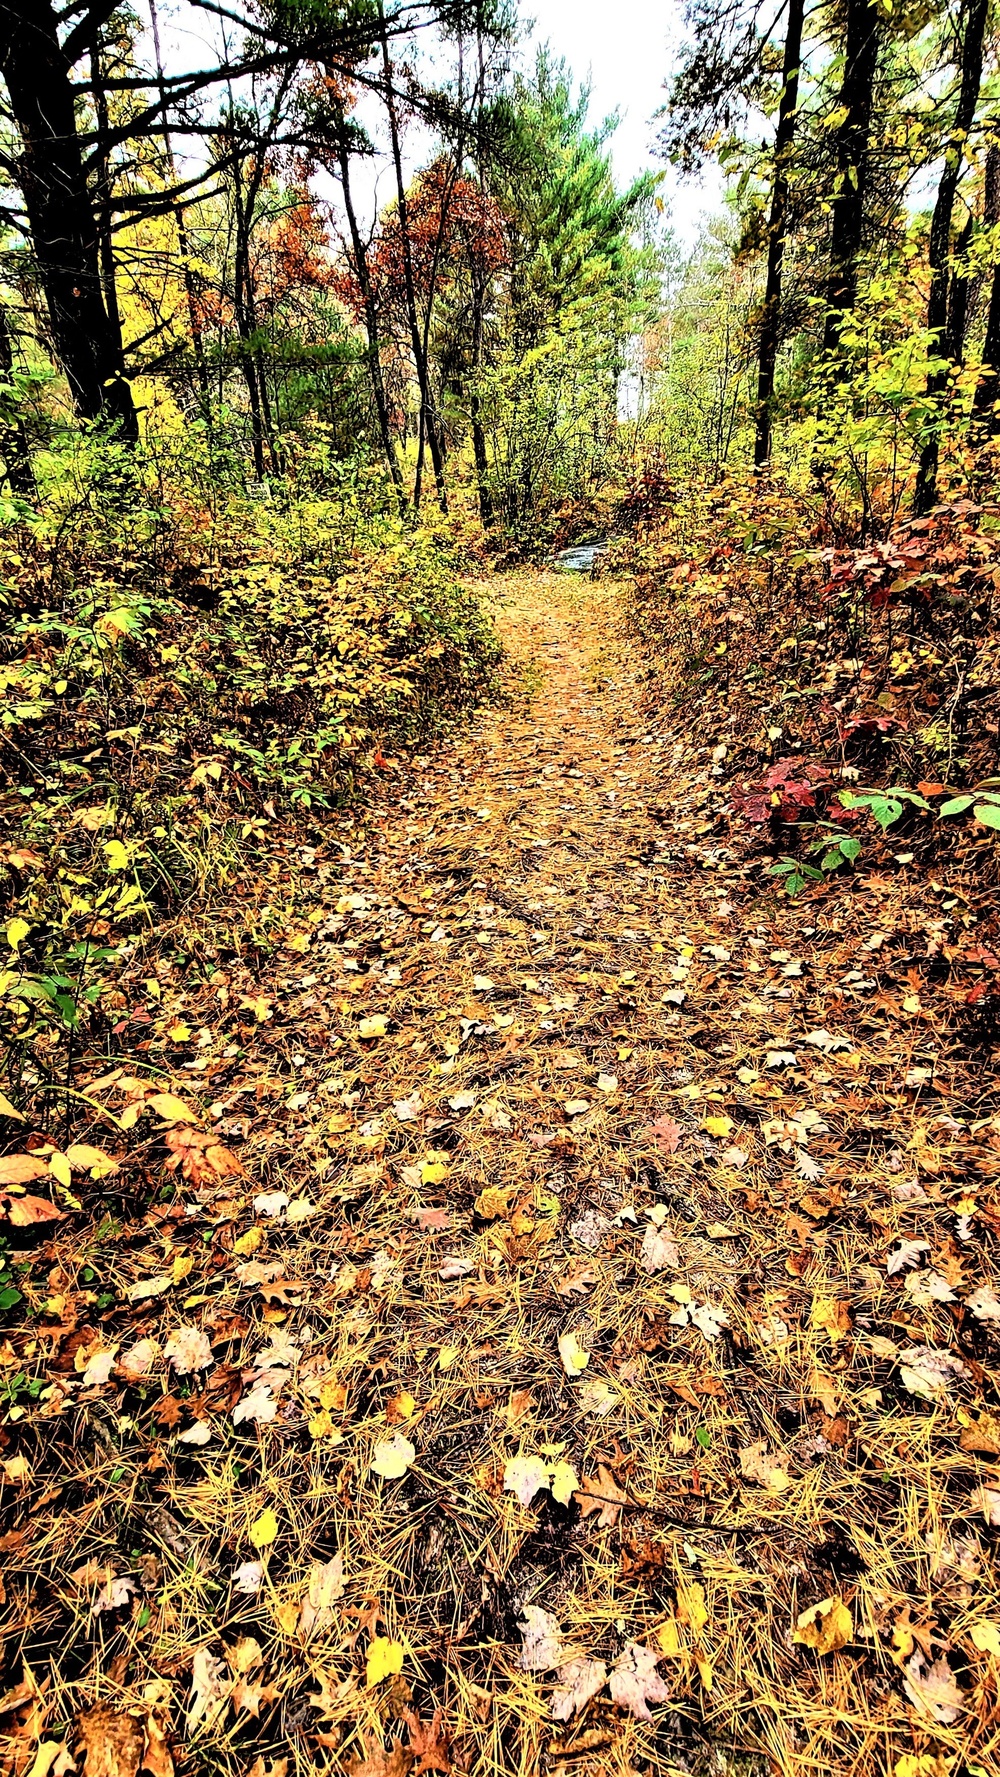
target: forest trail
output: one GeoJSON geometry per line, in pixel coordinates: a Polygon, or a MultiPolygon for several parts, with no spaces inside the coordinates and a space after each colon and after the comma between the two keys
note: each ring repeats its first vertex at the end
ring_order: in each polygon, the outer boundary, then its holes
{"type": "MultiPolygon", "coordinates": [[[[793,1777],[887,1772],[910,1741],[910,1707],[949,1751],[967,1747],[963,1692],[928,1637],[940,1613],[993,1610],[975,1527],[1000,1495],[975,1486],[996,1421],[952,1420],[948,1396],[986,1370],[980,1317],[1000,1315],[983,1250],[953,1242],[952,1178],[996,1168],[988,1127],[957,1107],[931,1020],[905,972],[923,913],[898,887],[889,932],[882,881],[812,907],[763,891],[706,814],[714,740],[644,710],[644,664],[625,639],[616,586],[527,571],[484,584],[509,652],[508,695],[423,755],[385,760],[374,794],[276,851],[260,883],[235,882],[204,965],[162,966],[157,1004],[155,1088],[120,1069],[84,1085],[118,1113],[123,1095],[168,1126],[135,1149],[148,1174],[131,1219],[65,1225],[47,1259],[39,1330],[18,1359],[49,1385],[21,1414],[22,1456],[4,1462],[30,1526],[5,1541],[8,1598],[58,1720],[72,1721],[93,1675],[145,1726],[147,1770],[170,1777],[164,1734],[187,1769],[284,1773],[283,1759],[366,1777],[437,1771],[484,1777],[629,1777],[723,1769],[726,1746],[752,1746],[793,1777]],[[968,1283],[978,1358],[952,1355],[948,1301],[968,1283]],[[933,1070],[941,1098],[920,1102],[933,1070]]],[[[975,1200],[965,1197],[962,1241],[973,1239],[975,1200]]]]}

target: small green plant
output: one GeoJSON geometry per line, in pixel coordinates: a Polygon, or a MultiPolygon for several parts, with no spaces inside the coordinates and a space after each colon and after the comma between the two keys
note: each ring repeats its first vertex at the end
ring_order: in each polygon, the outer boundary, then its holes
{"type": "Polygon", "coordinates": [[[972,791],[961,793],[941,805],[938,812],[942,818],[966,812],[971,807],[976,818],[984,825],[1000,832],[1000,779],[992,778],[985,780],[972,791]]]}
{"type": "Polygon", "coordinates": [[[823,823],[824,831],[817,833],[806,848],[807,855],[817,859],[814,863],[788,857],[776,861],[769,869],[768,874],[782,879],[787,895],[794,897],[811,881],[822,881],[846,864],[853,865],[862,851],[861,841],[823,823]]]}
{"type": "Polygon", "coordinates": [[[894,786],[883,790],[839,791],[840,804],[847,810],[867,809],[881,828],[885,830],[901,817],[907,803],[925,812],[931,812],[931,804],[918,791],[894,786]]]}

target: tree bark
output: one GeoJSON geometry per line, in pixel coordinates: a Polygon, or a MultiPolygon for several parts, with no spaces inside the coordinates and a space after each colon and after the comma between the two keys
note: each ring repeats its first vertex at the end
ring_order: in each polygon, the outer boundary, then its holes
{"type": "MultiPolygon", "coordinates": [[[[384,96],[390,128],[390,136],[396,183],[408,325],[420,398],[421,436],[425,435],[429,444],[438,498],[442,511],[447,512],[447,496],[440,442],[434,425],[428,366],[421,334],[413,269],[398,117],[385,21],[380,2],[380,39],[384,84],[384,96]]],[[[414,505],[419,506],[421,488],[418,476],[414,491],[414,505]]]]}
{"type": "MultiPolygon", "coordinates": [[[[941,406],[953,366],[958,362],[957,342],[951,334],[949,311],[952,218],[965,145],[974,121],[982,79],[984,40],[989,0],[968,0],[964,6],[965,26],[962,43],[960,88],[954,123],[948,141],[931,224],[929,251],[930,283],[927,314],[928,332],[942,364],[928,373],[926,394],[941,406]]],[[[914,512],[927,513],[936,502],[940,431],[936,424],[922,447],[914,495],[914,512]]]]}
{"type": "Polygon", "coordinates": [[[59,43],[52,0],[0,0],[0,64],[22,143],[19,172],[32,241],[48,311],[54,348],[69,382],[76,409],[82,418],[116,421],[120,437],[131,443],[138,439],[137,416],[124,369],[121,341],[109,318],[102,291],[98,231],[77,131],[69,67],[59,43]]]}
{"type": "MultiPolygon", "coordinates": [[[[28,501],[37,499],[37,489],[32,465],[27,427],[12,397],[10,417],[0,421],[0,454],[3,458],[5,476],[12,493],[28,501]]],[[[7,311],[0,305],[0,379],[12,386],[14,370],[13,348],[7,311]]]]}
{"type": "Polygon", "coordinates": [[[768,259],[759,351],[754,453],[754,467],[760,471],[769,463],[771,454],[773,399],[781,317],[782,279],[789,192],[789,167],[795,134],[804,8],[804,0],[790,0],[784,49],[781,92],[775,141],[775,164],[768,227],[768,259]]]}
{"type": "Polygon", "coordinates": [[[338,150],[342,190],[351,239],[355,273],[361,295],[368,342],[369,371],[381,443],[401,511],[405,512],[407,501],[402,472],[391,430],[381,356],[381,333],[377,302],[371,279],[366,247],[359,228],[350,181],[350,160],[348,148],[342,143],[338,150]]]}
{"type": "Polygon", "coordinates": [[[843,79],[840,94],[840,107],[844,114],[836,140],[837,182],[832,209],[831,255],[823,346],[825,352],[837,351],[843,318],[853,308],[856,298],[858,262],[861,248],[867,178],[868,145],[879,44],[879,11],[875,0],[848,0],[843,79]]]}
{"type": "MultiPolygon", "coordinates": [[[[974,441],[982,441],[1000,434],[1000,262],[992,271],[981,369],[974,396],[971,429],[974,441]]],[[[984,220],[988,227],[1000,220],[1000,148],[994,146],[989,149],[987,157],[984,220]]]]}

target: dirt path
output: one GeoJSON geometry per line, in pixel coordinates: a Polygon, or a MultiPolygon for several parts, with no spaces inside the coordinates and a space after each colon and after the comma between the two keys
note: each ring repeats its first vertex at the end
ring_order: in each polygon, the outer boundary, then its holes
{"type": "MultiPolygon", "coordinates": [[[[990,1765],[988,1711],[966,1712],[972,1675],[946,1659],[987,1660],[947,1624],[996,1613],[981,1511],[969,1504],[993,1431],[966,1436],[990,1378],[989,1326],[967,1316],[959,1358],[951,1302],[989,1277],[968,1180],[996,1170],[995,1134],[949,1098],[951,1064],[912,978],[922,916],[898,896],[888,930],[878,881],[813,907],[761,896],[707,811],[714,734],[673,734],[662,712],[643,713],[644,669],[621,636],[614,589],[551,575],[521,575],[487,588],[514,658],[512,698],[424,757],[388,763],[372,810],[321,824],[315,844],[269,878],[255,954],[220,925],[201,989],[186,966],[163,984],[162,1019],[179,1018],[177,1090],[202,1093],[214,1139],[235,1145],[247,1182],[215,1178],[203,1135],[182,1196],[123,1229],[67,1238],[64,1266],[100,1268],[105,1327],[119,1370],[74,1332],[54,1394],[43,1397],[30,1513],[42,1540],[24,1560],[23,1620],[41,1621],[60,1719],[72,1720],[89,1685],[172,1731],[188,1768],[278,1774],[281,1760],[381,1777],[424,1771],[586,1777],[723,1769],[727,1745],[753,1745],[787,1773],[890,1773],[915,1744],[990,1765]],[[122,1397],[121,1363],[141,1346],[150,1382],[122,1397]],[[95,1429],[85,1487],[68,1412],[95,1429]],[[885,1257],[898,1238],[926,1243],[889,1276],[885,1257]],[[131,1581],[115,1603],[96,1590],[100,1573],[131,1581]],[[189,1365],[159,1357],[182,1328],[189,1365]]],[[[38,1629],[19,1644],[38,1666],[38,1629]]]]}

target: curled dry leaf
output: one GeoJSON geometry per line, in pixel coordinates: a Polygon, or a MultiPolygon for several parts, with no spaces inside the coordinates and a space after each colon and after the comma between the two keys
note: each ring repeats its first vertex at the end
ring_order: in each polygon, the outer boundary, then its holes
{"type": "Polygon", "coordinates": [[[306,1594],[300,1606],[298,1620],[298,1632],[306,1641],[315,1633],[323,1633],[335,1619],[334,1606],[344,1593],[344,1566],[342,1553],[338,1553],[327,1563],[314,1563],[309,1571],[306,1594]]]}
{"type": "Polygon", "coordinates": [[[956,1683],[951,1668],[944,1657],[928,1665],[920,1649],[914,1651],[905,1668],[904,1688],[908,1697],[924,1715],[943,1725],[952,1724],[966,1708],[966,1698],[956,1683]]]}
{"type": "Polygon", "coordinates": [[[532,1604],[526,1604],[521,1608],[524,1624],[521,1628],[522,1641],[521,1668],[528,1672],[551,1670],[563,1662],[562,1634],[557,1618],[542,1608],[532,1604]]]}
{"type": "Polygon", "coordinates": [[[201,1329],[190,1326],[182,1326],[170,1335],[164,1348],[165,1357],[179,1376],[207,1369],[214,1362],[208,1335],[201,1329]]]}
{"type": "Polygon", "coordinates": [[[80,1714],[76,1722],[76,1738],[77,1758],[83,1761],[86,1777],[137,1777],[142,1759],[146,1736],[143,1722],[140,1716],[113,1707],[110,1703],[99,1702],[80,1714]]]}
{"type": "Polygon", "coordinates": [[[656,1669],[661,1654],[632,1641],[627,1644],[611,1672],[608,1683],[613,1701],[629,1710],[638,1720],[653,1721],[648,1704],[669,1701],[671,1691],[656,1669]]]}
{"type": "Polygon", "coordinates": [[[577,1658],[559,1669],[557,1676],[558,1681],[553,1693],[551,1705],[551,1715],[554,1720],[566,1722],[581,1712],[588,1702],[603,1689],[607,1681],[607,1667],[603,1661],[584,1658],[577,1658]]]}
{"type": "Polygon", "coordinates": [[[224,1661],[213,1654],[208,1646],[202,1646],[195,1651],[192,1666],[192,1682],[187,1714],[187,1734],[190,1739],[198,1729],[208,1733],[220,1720],[225,1713],[232,1689],[232,1681],[224,1661]]]}
{"type": "Polygon", "coordinates": [[[901,1381],[909,1392],[922,1398],[933,1400],[946,1396],[957,1381],[969,1375],[968,1369],[962,1360],[945,1350],[923,1345],[907,1347],[899,1355],[901,1381]]]}
{"type": "Polygon", "coordinates": [[[890,1276],[898,1274],[905,1269],[918,1265],[924,1255],[930,1251],[930,1244],[925,1240],[903,1240],[886,1258],[886,1274],[890,1276]]]}

